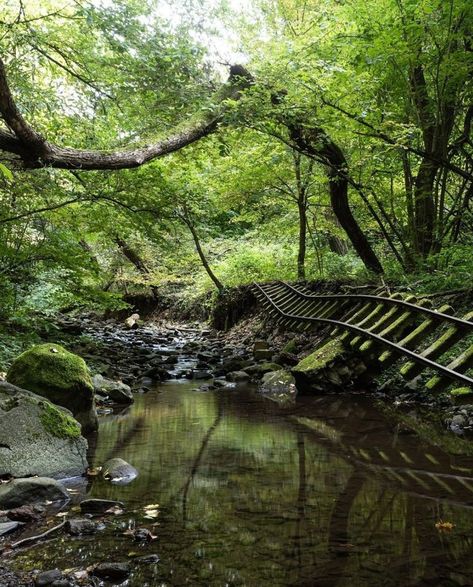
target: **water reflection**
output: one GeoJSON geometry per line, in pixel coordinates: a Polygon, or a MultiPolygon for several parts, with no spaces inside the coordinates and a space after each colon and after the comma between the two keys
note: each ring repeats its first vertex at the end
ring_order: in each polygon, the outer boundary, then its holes
{"type": "Polygon", "coordinates": [[[170,383],[140,398],[129,413],[104,417],[93,459],[97,465],[112,457],[122,457],[141,471],[139,477],[128,486],[113,486],[97,479],[89,489],[89,496],[123,500],[127,505],[127,516],[113,520],[117,526],[94,538],[77,540],[60,538],[50,543],[46,553],[39,547],[17,557],[18,566],[35,567],[47,556],[47,567],[70,568],[72,559],[85,565],[104,560],[125,560],[130,555],[157,552],[162,561],[154,567],[137,567],[128,585],[230,585],[371,586],[472,585],[473,489],[472,460],[456,458],[387,421],[369,402],[358,397],[300,398],[294,406],[282,409],[243,388],[206,393],[193,392],[190,385],[170,383]],[[159,540],[141,549],[122,533],[128,523],[151,524],[142,517],[144,505],[160,503],[159,526],[153,529],[159,540]],[[450,521],[456,526],[451,533],[440,533],[434,525],[440,520],[450,521]]]}

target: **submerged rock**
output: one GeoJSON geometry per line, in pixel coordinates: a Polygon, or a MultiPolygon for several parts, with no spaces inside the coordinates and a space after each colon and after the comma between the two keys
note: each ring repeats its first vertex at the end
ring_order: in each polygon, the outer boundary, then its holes
{"type": "Polygon", "coordinates": [[[81,518],[77,518],[66,521],[65,530],[67,533],[74,536],[95,534],[96,532],[104,527],[103,525],[86,518],[82,519],[81,518]]]}
{"type": "Polygon", "coordinates": [[[98,565],[95,568],[92,572],[93,575],[105,580],[113,581],[116,580],[123,580],[129,576],[130,572],[130,564],[123,562],[120,563],[106,562],[98,565]]]}
{"type": "Polygon", "coordinates": [[[121,458],[113,458],[106,462],[102,470],[102,474],[105,479],[111,480],[112,483],[117,484],[127,484],[134,480],[138,475],[138,470],[121,458]]]}
{"type": "Polygon", "coordinates": [[[119,381],[115,381],[105,378],[101,375],[98,374],[93,377],[93,382],[95,393],[108,396],[111,401],[118,404],[130,404],[134,402],[134,397],[130,387],[127,385],[119,381]]]}
{"type": "Polygon", "coordinates": [[[0,508],[6,509],[11,508],[15,508],[26,504],[51,501],[69,501],[69,495],[63,485],[59,482],[53,479],[44,477],[33,477],[35,478],[16,479],[5,484],[0,485],[0,508]]]}
{"type": "Polygon", "coordinates": [[[124,506],[123,502],[111,500],[102,499],[94,498],[84,500],[80,503],[80,507],[82,514],[104,514],[109,510],[113,508],[123,508],[124,506]]]}
{"type": "Polygon", "coordinates": [[[297,393],[295,382],[295,378],[287,370],[279,369],[281,370],[266,373],[263,377],[259,391],[267,397],[279,403],[293,402],[295,400],[297,393]]]}
{"type": "Polygon", "coordinates": [[[60,478],[81,475],[87,469],[87,442],[81,435],[80,425],[67,410],[52,404],[43,398],[26,390],[21,389],[4,381],[0,381],[0,476],[22,477],[40,475],[60,478]]]}
{"type": "Polygon", "coordinates": [[[86,364],[82,358],[55,344],[42,344],[34,347],[23,353],[14,361],[7,374],[7,380],[13,384],[42,396],[54,403],[69,409],[82,426],[82,431],[86,433],[97,429],[98,423],[95,407],[94,388],[86,364]]]}

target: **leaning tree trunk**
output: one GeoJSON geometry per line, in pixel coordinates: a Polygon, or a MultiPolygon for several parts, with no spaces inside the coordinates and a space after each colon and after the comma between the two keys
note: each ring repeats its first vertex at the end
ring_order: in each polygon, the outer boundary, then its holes
{"type": "Polygon", "coordinates": [[[381,263],[372,248],[367,238],[354,217],[350,208],[348,198],[348,165],[342,150],[335,144],[321,128],[315,127],[305,127],[300,123],[292,122],[288,124],[290,137],[296,149],[305,154],[323,161],[326,166],[328,175],[331,205],[335,216],[346,233],[354,248],[367,268],[377,274],[383,274],[383,269],[381,263]]]}
{"type": "MultiPolygon", "coordinates": [[[[120,250],[125,257],[132,263],[139,273],[147,279],[151,278],[150,277],[150,271],[146,264],[138,253],[122,238],[117,234],[114,239],[120,250]]],[[[159,299],[159,295],[158,288],[154,285],[150,285],[150,287],[153,297],[156,301],[159,299]]]]}
{"type": "Polygon", "coordinates": [[[197,252],[204,268],[210,278],[220,293],[223,291],[224,287],[223,285],[213,271],[209,264],[205,254],[201,246],[200,239],[186,208],[184,213],[179,215],[181,219],[186,225],[191,233],[195,246],[197,252]]]}

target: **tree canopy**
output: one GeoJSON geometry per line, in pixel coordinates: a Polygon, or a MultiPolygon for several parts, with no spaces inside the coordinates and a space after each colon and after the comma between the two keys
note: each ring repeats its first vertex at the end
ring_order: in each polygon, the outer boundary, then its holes
{"type": "Polygon", "coordinates": [[[260,0],[239,6],[237,2],[159,2],[152,0],[6,1],[0,23],[0,237],[1,311],[8,313],[31,307],[47,311],[69,305],[117,305],[123,293],[146,290],[157,296],[170,289],[186,297],[260,279],[363,279],[383,273],[387,279],[408,280],[427,290],[461,286],[472,276],[473,208],[473,145],[470,128],[473,118],[473,9],[469,0],[314,0],[260,0]]]}

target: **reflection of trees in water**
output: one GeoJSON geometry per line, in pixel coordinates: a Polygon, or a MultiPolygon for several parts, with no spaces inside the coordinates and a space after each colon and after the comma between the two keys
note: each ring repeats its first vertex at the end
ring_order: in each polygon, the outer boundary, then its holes
{"type": "Polygon", "coordinates": [[[221,401],[218,401],[219,395],[217,395],[217,414],[213,423],[203,438],[198,452],[193,463],[191,470],[182,490],[182,517],[184,525],[187,521],[188,517],[187,505],[188,501],[188,494],[193,480],[200,466],[203,456],[211,438],[221,421],[223,414],[223,405],[221,401]]]}
{"type": "MultiPolygon", "coordinates": [[[[115,439],[124,450],[129,444],[139,443],[139,454],[147,464],[158,449],[161,460],[151,482],[144,475],[142,491],[135,484],[134,497],[154,491],[159,502],[170,507],[171,517],[165,523],[168,537],[176,531],[176,517],[180,528],[173,555],[180,557],[180,574],[199,572],[201,565],[193,553],[203,545],[210,560],[221,565],[219,572],[236,565],[249,585],[258,583],[261,577],[274,577],[273,585],[325,586],[378,585],[406,587],[426,585],[435,576],[444,577],[463,560],[464,569],[471,569],[471,543],[467,537],[439,536],[434,523],[443,517],[456,523],[468,521],[470,514],[459,508],[456,520],[449,505],[443,512],[434,502],[413,494],[414,483],[397,492],[394,483],[381,474],[382,463],[368,469],[353,449],[370,449],[370,438],[377,438],[380,447],[393,439],[391,432],[366,411],[339,405],[337,413],[343,415],[337,435],[323,437],[324,429],[310,430],[270,408],[260,407],[256,400],[246,404],[240,395],[219,393],[211,396],[179,395],[180,405],[162,406],[166,410],[172,409],[173,425],[169,427],[168,416],[161,410],[143,422],[134,421],[115,439]],[[197,483],[201,476],[203,481],[215,481],[215,486],[197,483]],[[183,448],[177,453],[173,449],[176,445],[183,448]],[[198,421],[199,428],[191,428],[198,421]]],[[[398,437],[396,450],[408,450],[413,440],[398,437]]],[[[320,420],[330,429],[330,419],[319,414],[320,420]]],[[[163,559],[168,548],[161,543],[163,559]]],[[[384,450],[391,459],[394,450],[384,450]]]]}

